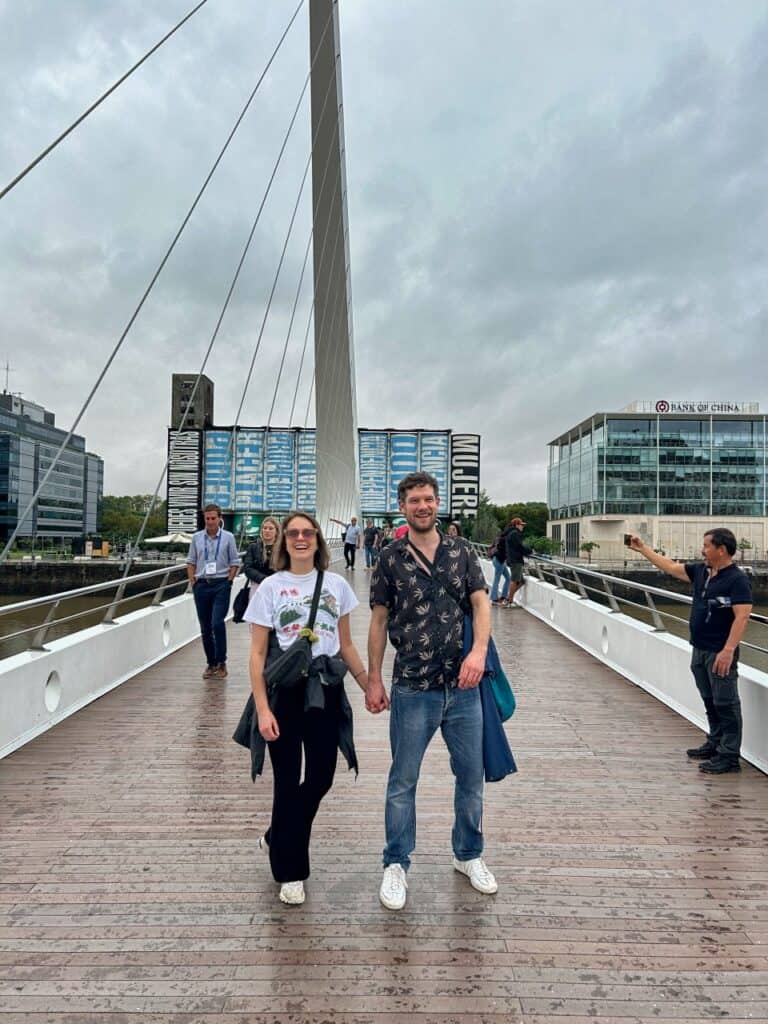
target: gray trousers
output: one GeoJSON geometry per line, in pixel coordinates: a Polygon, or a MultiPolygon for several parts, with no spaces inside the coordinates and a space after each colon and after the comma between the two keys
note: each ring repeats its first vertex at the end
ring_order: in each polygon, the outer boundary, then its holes
{"type": "Polygon", "coordinates": [[[742,733],[742,717],[741,706],[738,690],[738,665],[735,658],[727,676],[717,676],[712,669],[717,653],[694,648],[692,653],[691,670],[704,704],[709,727],[708,742],[716,749],[718,754],[733,761],[739,761],[742,733]]]}

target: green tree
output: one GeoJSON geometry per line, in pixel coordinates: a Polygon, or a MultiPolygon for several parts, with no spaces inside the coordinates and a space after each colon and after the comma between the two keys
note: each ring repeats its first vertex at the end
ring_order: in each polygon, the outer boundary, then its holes
{"type": "Polygon", "coordinates": [[[584,541],[580,546],[580,550],[586,552],[588,556],[588,563],[591,563],[591,554],[593,550],[601,548],[600,547],[599,543],[595,541],[584,541]]]}
{"type": "Polygon", "coordinates": [[[746,538],[742,537],[738,542],[737,547],[740,552],[740,560],[743,564],[744,558],[744,554],[746,550],[751,550],[753,546],[751,542],[746,538]]]}
{"type": "Polygon", "coordinates": [[[543,535],[541,536],[528,537],[526,534],[526,543],[534,550],[536,554],[544,554],[559,555],[562,550],[563,542],[543,535]]]}
{"type": "Polygon", "coordinates": [[[488,505],[495,515],[499,529],[506,527],[513,517],[519,517],[525,521],[526,525],[525,533],[529,536],[546,536],[546,524],[549,517],[548,506],[543,502],[519,502],[505,505],[488,505]]]}
{"type": "Polygon", "coordinates": [[[474,520],[471,520],[471,539],[478,543],[485,544],[491,543],[498,533],[500,529],[494,507],[490,502],[486,493],[483,489],[480,494],[478,506],[478,513],[474,520]]]}
{"type": "MultiPolygon", "coordinates": [[[[152,495],[113,496],[105,495],[103,499],[102,524],[102,535],[108,539],[113,546],[120,546],[129,541],[135,541],[152,500],[152,495]]],[[[149,536],[165,533],[166,523],[166,501],[157,501],[148,521],[145,533],[149,536]]]]}

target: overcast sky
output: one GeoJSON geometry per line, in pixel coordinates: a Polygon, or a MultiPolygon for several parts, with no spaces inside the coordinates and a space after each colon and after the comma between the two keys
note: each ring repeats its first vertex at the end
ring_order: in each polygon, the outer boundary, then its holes
{"type": "MultiPolygon", "coordinates": [[[[768,3],[756,0],[492,0],[341,0],[340,13],[359,425],[448,428],[482,434],[482,484],[496,502],[545,499],[547,442],[594,411],[618,409],[636,398],[754,400],[767,409],[768,290],[768,3]]],[[[10,388],[55,411],[59,426],[69,427],[136,305],[299,0],[212,0],[0,204],[2,360],[11,362],[10,388]]],[[[164,463],[172,372],[197,372],[308,69],[307,15],[302,11],[198,209],[81,425],[90,449],[104,456],[106,493],[152,491],[164,463]]],[[[193,0],[24,0],[0,0],[0,182],[2,186],[193,6],[193,0]]],[[[207,371],[216,384],[216,422],[233,422],[310,146],[306,99],[207,371]]],[[[265,424],[311,223],[310,207],[302,201],[241,418],[243,425],[265,424]]],[[[287,424],[311,297],[304,286],[272,425],[287,424]]],[[[303,425],[310,379],[306,374],[293,421],[303,425]]]]}

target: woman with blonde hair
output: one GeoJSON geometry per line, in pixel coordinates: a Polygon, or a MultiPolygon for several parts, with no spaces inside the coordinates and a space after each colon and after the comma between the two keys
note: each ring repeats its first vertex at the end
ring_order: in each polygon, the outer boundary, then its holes
{"type": "Polygon", "coordinates": [[[276,551],[280,541],[281,527],[279,521],[271,516],[267,516],[261,523],[259,535],[248,547],[243,558],[243,570],[249,581],[249,590],[251,599],[265,578],[275,573],[271,563],[272,554],[276,551]]]}
{"type": "Polygon", "coordinates": [[[304,903],[304,882],[310,875],[309,848],[312,825],[321,801],[332,787],[339,748],[352,769],[358,770],[352,737],[352,712],[344,690],[343,678],[348,669],[363,691],[367,684],[367,673],[351,638],[350,612],[359,604],[352,589],[342,576],[327,571],[331,558],[318,521],[308,513],[292,512],[283,519],[282,532],[273,558],[274,574],[263,580],[244,617],[252,624],[250,673],[258,733],[269,751],[274,777],[274,794],[270,826],[258,845],[268,853],[273,876],[280,885],[280,899],[287,904],[304,903]],[[312,660],[305,680],[282,683],[279,678],[268,688],[264,675],[265,667],[309,632],[312,660]],[[307,630],[313,603],[317,611],[311,631],[307,630]],[[301,780],[302,752],[305,769],[301,780]]]}

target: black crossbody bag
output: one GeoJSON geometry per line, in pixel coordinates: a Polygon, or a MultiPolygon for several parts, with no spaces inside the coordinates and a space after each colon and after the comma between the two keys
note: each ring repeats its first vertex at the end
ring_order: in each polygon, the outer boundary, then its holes
{"type": "MultiPolygon", "coordinates": [[[[324,572],[318,570],[308,623],[300,632],[297,639],[283,652],[278,646],[274,658],[268,654],[263,673],[268,689],[277,688],[292,689],[306,680],[313,659],[312,644],[316,638],[313,632],[320,598],[324,572]]],[[[274,633],[269,636],[271,641],[274,633]]],[[[270,647],[274,648],[272,641],[270,647]]]]}

